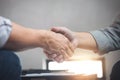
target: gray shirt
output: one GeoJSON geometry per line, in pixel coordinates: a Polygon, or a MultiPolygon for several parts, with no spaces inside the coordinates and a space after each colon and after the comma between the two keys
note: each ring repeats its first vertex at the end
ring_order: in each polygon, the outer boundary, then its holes
{"type": "Polygon", "coordinates": [[[120,15],[119,15],[111,26],[106,28],[94,31],[89,32],[93,35],[93,36],[96,41],[98,47],[99,53],[100,54],[102,54],[107,53],[111,51],[118,50],[120,49],[120,15]]]}
{"type": "Polygon", "coordinates": [[[11,26],[11,21],[8,19],[6,19],[0,16],[0,48],[2,48],[4,46],[8,39],[10,35],[11,29],[12,31],[11,26]]]}

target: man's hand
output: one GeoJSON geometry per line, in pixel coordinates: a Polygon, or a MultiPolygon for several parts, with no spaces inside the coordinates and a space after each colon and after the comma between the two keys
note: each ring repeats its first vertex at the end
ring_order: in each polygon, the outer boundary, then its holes
{"type": "MultiPolygon", "coordinates": [[[[74,32],[73,32],[68,29],[64,27],[54,27],[50,29],[52,30],[50,31],[52,31],[60,35],[61,34],[65,36],[71,43],[71,44],[73,47],[74,50],[77,46],[78,42],[74,34],[74,32]]],[[[56,53],[53,52],[48,50],[44,50],[44,51],[50,60],[51,59],[52,59],[58,62],[61,62],[65,60],[69,59],[70,56],[73,55],[74,51],[72,54],[68,53],[64,55],[69,55],[69,54],[71,55],[66,58],[64,57],[63,59],[62,56],[64,54],[65,50],[64,48],[64,51],[60,54],[62,55],[56,56],[56,53]]],[[[61,42],[60,41],[60,43],[61,43],[61,42]]],[[[67,45],[68,45],[68,44],[67,43],[67,45]]]]}
{"type": "Polygon", "coordinates": [[[54,27],[50,29],[52,30],[50,31],[54,31],[54,32],[63,34],[63,35],[67,37],[65,38],[68,38],[74,47],[74,50],[76,48],[80,48],[84,49],[93,50],[94,52],[98,52],[98,47],[96,42],[94,38],[91,34],[92,33],[86,32],[73,32],[70,30],[64,27],[54,27]]]}
{"type": "Polygon", "coordinates": [[[44,51],[48,57],[49,58],[54,60],[58,62],[62,62],[62,61],[67,59],[72,56],[73,52],[74,54],[73,45],[71,43],[64,35],[50,31],[46,32],[45,36],[47,37],[43,40],[45,40],[45,45],[47,46],[44,47],[44,51]]]}
{"type": "Polygon", "coordinates": [[[65,27],[53,27],[52,26],[51,31],[62,34],[63,35],[71,42],[75,50],[76,47],[77,49],[78,43],[77,37],[76,37],[74,32],[73,32],[69,29],[65,27]]]}
{"type": "Polygon", "coordinates": [[[71,43],[70,42],[66,37],[61,34],[57,33],[57,35],[55,32],[46,30],[41,30],[40,28],[40,30],[28,28],[26,28],[22,26],[15,23],[12,23],[12,30],[8,40],[4,46],[3,49],[6,49],[16,51],[22,51],[28,49],[38,48],[38,47],[42,48],[51,54],[53,54],[52,56],[56,59],[55,57],[60,56],[61,56],[60,58],[66,59],[71,56],[73,52],[73,48],[71,43]]]}
{"type": "Polygon", "coordinates": [[[73,53],[74,49],[73,51],[73,47],[71,43],[66,37],[61,34],[53,32],[54,31],[43,30],[39,30],[28,28],[26,28],[22,26],[12,22],[12,30],[8,40],[4,46],[3,45],[3,49],[6,49],[16,51],[22,51],[27,49],[31,49],[39,47],[44,49],[46,54],[53,59],[59,62],[69,58],[73,53]]]}

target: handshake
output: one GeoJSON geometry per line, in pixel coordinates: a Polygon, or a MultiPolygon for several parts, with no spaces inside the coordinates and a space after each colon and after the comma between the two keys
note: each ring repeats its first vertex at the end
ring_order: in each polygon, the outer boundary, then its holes
{"type": "Polygon", "coordinates": [[[47,57],[50,59],[54,60],[58,62],[62,62],[69,59],[73,54],[75,49],[75,47],[76,49],[78,45],[78,41],[77,38],[74,33],[75,32],[73,32],[70,30],[64,27],[54,27],[50,29],[52,30],[51,31],[47,31],[46,34],[45,45],[47,46],[44,46],[43,50],[47,57]]]}
{"type": "Polygon", "coordinates": [[[92,35],[88,32],[74,32],[64,27],[54,27],[50,29],[52,30],[40,30],[28,28],[26,28],[13,22],[12,25],[12,30],[10,35],[9,38],[6,43],[2,48],[3,49],[5,49],[15,51],[22,51],[28,49],[36,48],[38,47],[43,48],[44,53],[46,54],[48,58],[54,60],[58,62],[62,62],[69,59],[73,54],[75,49],[78,48],[89,49],[95,51],[95,52],[98,51],[97,45],[95,40],[92,35]]]}

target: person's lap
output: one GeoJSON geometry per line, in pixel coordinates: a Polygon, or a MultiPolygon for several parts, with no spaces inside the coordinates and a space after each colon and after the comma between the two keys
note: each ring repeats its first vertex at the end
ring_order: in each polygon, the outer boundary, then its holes
{"type": "Polygon", "coordinates": [[[120,80],[120,61],[119,61],[115,63],[112,69],[110,77],[110,80],[120,80]]]}
{"type": "Polygon", "coordinates": [[[0,50],[0,80],[21,80],[20,76],[21,72],[21,67],[20,62],[18,56],[13,53],[14,52],[8,51],[0,50]]]}

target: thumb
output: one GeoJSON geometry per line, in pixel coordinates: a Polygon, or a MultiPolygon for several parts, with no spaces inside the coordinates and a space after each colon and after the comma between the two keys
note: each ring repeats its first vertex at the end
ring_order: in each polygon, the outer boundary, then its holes
{"type": "Polygon", "coordinates": [[[77,42],[78,42],[75,36],[75,33],[69,29],[65,27],[53,27],[52,26],[51,31],[62,34],[63,35],[73,44],[74,48],[78,47],[77,46],[77,42]]]}
{"type": "Polygon", "coordinates": [[[51,31],[65,35],[63,34],[66,34],[68,32],[65,27],[53,27],[52,26],[51,31]]]}
{"type": "Polygon", "coordinates": [[[68,38],[68,40],[72,42],[74,38],[73,32],[65,27],[53,27],[52,26],[51,31],[62,34],[63,35],[68,38]]]}

